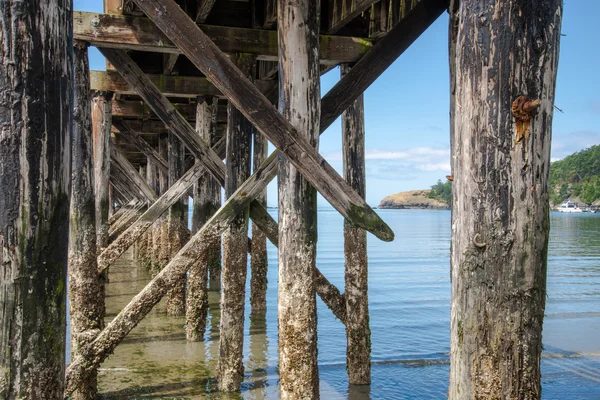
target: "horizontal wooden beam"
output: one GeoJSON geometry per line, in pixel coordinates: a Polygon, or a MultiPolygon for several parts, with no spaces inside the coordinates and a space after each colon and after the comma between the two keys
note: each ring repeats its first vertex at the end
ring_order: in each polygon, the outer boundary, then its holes
{"type": "MultiPolygon", "coordinates": [[[[205,77],[185,76],[176,76],[152,74],[147,74],[148,77],[166,97],[194,98],[205,95],[224,97],[218,89],[205,77]]],[[[90,85],[92,90],[107,91],[118,93],[124,95],[135,95],[136,93],[121,76],[119,73],[113,70],[105,71],[98,71],[92,70],[90,73],[90,85]]],[[[270,93],[277,85],[277,81],[263,81],[259,80],[255,82],[257,87],[262,93],[270,93]]]]}
{"type": "MultiPolygon", "coordinates": [[[[141,100],[137,101],[129,100],[112,100],[112,118],[137,118],[146,120],[149,119],[159,119],[157,115],[141,100]]],[[[195,121],[196,117],[196,103],[173,103],[174,108],[185,118],[189,121],[195,121]]],[[[217,116],[217,122],[225,123],[227,120],[227,106],[220,107],[217,116]]]]}
{"type": "Polygon", "coordinates": [[[327,33],[332,34],[338,31],[364,11],[379,0],[329,0],[330,16],[328,23],[327,33]]]}
{"type": "MultiPolygon", "coordinates": [[[[181,54],[181,52],[148,18],[103,14],[75,11],[73,15],[74,38],[88,42],[94,46],[107,48],[153,52],[181,54]]],[[[278,40],[276,31],[230,27],[203,25],[198,25],[203,32],[225,53],[248,53],[256,55],[259,60],[265,60],[276,61],[278,57],[278,40]]],[[[336,64],[348,62],[354,62],[361,58],[373,45],[369,39],[352,37],[321,35],[321,64],[336,64]]]]}

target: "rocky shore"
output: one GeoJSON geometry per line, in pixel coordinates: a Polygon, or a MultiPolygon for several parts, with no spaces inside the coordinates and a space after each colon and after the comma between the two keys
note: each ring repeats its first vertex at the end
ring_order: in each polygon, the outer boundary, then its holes
{"type": "Polygon", "coordinates": [[[450,206],[445,202],[427,197],[430,191],[431,190],[414,190],[412,191],[402,192],[390,195],[381,200],[378,208],[387,209],[450,209],[450,206]]]}

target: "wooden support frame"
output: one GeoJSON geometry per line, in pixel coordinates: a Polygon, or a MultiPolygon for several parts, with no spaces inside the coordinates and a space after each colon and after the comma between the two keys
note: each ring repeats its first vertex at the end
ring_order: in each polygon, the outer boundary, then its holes
{"type": "MultiPolygon", "coordinates": [[[[181,50],[147,18],[141,17],[127,17],[115,15],[75,11],[73,15],[74,38],[88,42],[97,47],[165,53],[182,54],[181,50]]],[[[198,28],[214,41],[215,45],[226,53],[248,52],[256,55],[259,60],[277,61],[277,34],[273,31],[266,30],[203,25],[196,25],[178,5],[175,6],[187,17],[192,25],[198,28]]],[[[321,35],[321,64],[338,64],[342,62],[355,62],[363,56],[373,45],[370,39],[351,37],[321,35]]]]}
{"type": "MultiPolygon", "coordinates": [[[[222,93],[205,77],[190,76],[176,76],[152,74],[145,74],[164,96],[171,97],[194,99],[199,96],[203,95],[224,97],[222,93]]],[[[136,90],[126,82],[117,71],[98,71],[92,70],[90,73],[92,90],[115,92],[124,95],[133,95],[137,94],[136,90]]],[[[277,84],[277,81],[264,80],[255,81],[257,87],[262,93],[267,94],[273,91],[277,84]]]]}
{"type": "Polygon", "coordinates": [[[167,160],[166,160],[143,139],[135,132],[130,128],[128,124],[124,121],[113,120],[113,126],[118,129],[124,138],[130,143],[138,148],[143,154],[154,162],[164,173],[168,173],[169,168],[167,160]]]}
{"type": "Polygon", "coordinates": [[[117,168],[119,168],[132,185],[137,188],[142,195],[151,203],[155,202],[158,198],[158,196],[154,190],[147,184],[144,178],[140,176],[139,172],[133,167],[124,155],[116,148],[111,148],[111,160],[117,168]]]}
{"type": "MultiPolygon", "coordinates": [[[[203,174],[207,174],[202,163],[198,162],[189,170],[174,184],[153,204],[148,209],[127,231],[102,252],[98,258],[98,268],[100,273],[107,268],[123,254],[167,209],[183,195],[187,193],[192,186],[203,174]]],[[[221,140],[214,147],[215,151],[221,154],[225,152],[225,140],[221,140]]]]}
{"type": "MultiPolygon", "coordinates": [[[[366,229],[382,240],[391,241],[394,236],[393,232],[365,201],[352,190],[339,175],[297,131],[273,106],[239,70],[172,0],[149,0],[141,1],[137,0],[136,4],[178,45],[189,59],[227,96],[231,103],[245,115],[248,120],[268,138],[303,175],[345,218],[366,229]]],[[[121,67],[126,67],[132,61],[126,62],[126,53],[103,50],[108,59],[121,57],[121,67]]],[[[123,68],[117,68],[122,72],[127,73],[123,68]]],[[[129,65],[129,71],[135,70],[129,65]]]]}
{"type": "MultiPolygon", "coordinates": [[[[277,174],[277,164],[268,159],[264,163],[190,240],[184,247],[170,262],[146,287],[138,296],[119,313],[84,351],[81,356],[73,360],[67,371],[65,396],[69,395],[76,389],[88,372],[100,365],[104,360],[133,328],[140,322],[176,281],[199,256],[205,244],[210,243],[211,239],[224,231],[234,217],[250,203],[252,198],[256,197],[277,174]]],[[[128,239],[131,243],[125,249],[135,242],[157,218],[156,214],[161,213],[159,203],[173,201],[179,198],[186,179],[190,185],[198,178],[191,169],[174,185],[130,228],[118,239],[124,241],[128,239]]],[[[254,221],[260,221],[259,225],[272,243],[278,244],[278,232],[277,225],[269,215],[265,219],[260,207],[250,207],[250,214],[254,221]]],[[[336,315],[344,315],[339,310],[343,305],[342,296],[335,296],[336,289],[316,270],[318,285],[330,294],[322,297],[326,304],[333,309],[336,315]]],[[[98,264],[100,272],[110,264],[99,257],[98,264]]],[[[108,250],[118,252],[118,248],[110,247],[103,253],[107,261],[109,257],[108,250]]],[[[114,261],[121,255],[115,254],[114,261]]],[[[199,162],[195,167],[202,168],[199,162]]]]}
{"type": "MultiPolygon", "coordinates": [[[[90,346],[89,351],[90,351],[89,355],[93,354],[94,351],[98,354],[103,351],[103,339],[105,340],[110,337],[112,331],[113,332],[119,331],[119,329],[123,327],[122,322],[128,319],[127,318],[126,312],[135,312],[139,312],[139,309],[135,311],[136,304],[131,304],[125,311],[124,309],[124,314],[119,316],[114,322],[114,325],[112,326],[110,331],[103,332],[95,341],[94,345],[90,346]]],[[[78,376],[78,372],[82,372],[82,367],[81,363],[84,359],[77,359],[79,360],[74,360],[74,362],[68,373],[69,375],[69,382],[75,382],[71,378],[78,376]]],[[[241,199],[243,200],[241,201],[248,200],[245,196],[249,193],[245,192],[242,196],[241,188],[232,198],[229,202],[241,199]]],[[[265,215],[260,214],[261,210],[251,206],[251,214],[256,221],[265,215]],[[258,209],[258,215],[253,213],[258,209]]],[[[274,158],[269,158],[265,165],[265,169],[270,165],[276,165],[274,158]]],[[[173,268],[167,271],[166,269],[163,273],[167,278],[170,277],[174,270],[173,268]]],[[[136,321],[132,321],[130,325],[128,322],[128,327],[124,327],[127,329],[130,329],[138,323],[136,321]]],[[[266,228],[262,227],[260,228],[271,234],[269,237],[271,240],[272,236],[272,229],[270,230],[266,228]]],[[[172,267],[176,266],[177,263],[182,261],[182,259],[177,260],[172,261],[172,267]],[[177,261],[175,264],[173,261],[177,261]]],[[[261,189],[265,187],[267,183],[261,182],[262,186],[259,188],[261,189]]],[[[98,362],[98,358],[88,357],[86,358],[96,360],[93,362],[98,362]]],[[[124,337],[126,333],[120,332],[118,336],[124,337]]],[[[350,89],[350,94],[354,90],[359,90],[354,87],[350,89]]],[[[232,211],[223,209],[222,208],[221,213],[232,211]]],[[[143,306],[152,308],[152,304],[147,304],[143,306]]],[[[334,299],[339,299],[343,296],[334,296],[334,299]]],[[[158,282],[162,285],[165,284],[165,281],[158,282]]],[[[350,81],[346,80],[342,80],[347,84],[350,81]]],[[[141,320],[145,314],[144,315],[142,310],[141,320]]],[[[349,102],[355,101],[353,97],[349,102]]],[[[373,80],[377,77],[371,76],[373,80]]],[[[187,245],[191,247],[192,242],[187,245]]],[[[119,338],[113,339],[114,340],[119,341],[119,338]]],[[[335,109],[335,105],[333,105],[332,109],[335,109]]],[[[245,184],[241,187],[245,189],[245,184]]],[[[185,254],[185,252],[180,252],[180,254],[185,254]]],[[[275,224],[275,233],[277,230],[275,224]]],[[[343,111],[342,107],[339,112],[343,111]]],[[[363,86],[366,82],[362,82],[363,86]]],[[[266,211],[261,207],[262,211],[266,211]]],[[[156,288],[155,284],[152,288],[156,288]]],[[[262,172],[266,171],[263,168],[262,172]]],[[[369,82],[366,86],[367,86],[371,83],[369,82]]],[[[215,221],[219,219],[216,217],[215,221]]],[[[222,219],[222,213],[220,217],[222,219]]],[[[371,61],[376,61],[375,59],[371,61]]],[[[383,68],[384,70],[387,66],[383,68]]],[[[137,303],[138,305],[141,303],[137,303]]],[[[425,1],[427,0],[422,0],[425,1]]],[[[323,125],[322,128],[323,130],[323,125]]],[[[207,229],[209,228],[204,228],[207,229]]]]}
{"type": "Polygon", "coordinates": [[[329,0],[329,15],[327,31],[328,34],[332,34],[337,32],[347,24],[371,6],[381,0],[329,0]]]}

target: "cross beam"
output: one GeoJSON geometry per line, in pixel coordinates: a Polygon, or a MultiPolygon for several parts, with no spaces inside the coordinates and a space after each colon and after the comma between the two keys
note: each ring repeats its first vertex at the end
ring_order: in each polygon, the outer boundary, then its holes
{"type": "MultiPolygon", "coordinates": [[[[181,50],[147,18],[74,11],[73,16],[74,38],[88,42],[97,47],[165,53],[182,54],[181,50]]],[[[278,43],[277,32],[268,30],[204,25],[197,25],[188,17],[191,24],[213,40],[216,45],[225,53],[251,53],[256,55],[259,60],[277,61],[278,53],[278,43]]],[[[322,64],[335,64],[358,61],[373,45],[371,40],[364,38],[321,35],[320,57],[322,64]]],[[[175,4],[186,16],[185,12],[175,4]]]]}
{"type": "MultiPolygon", "coordinates": [[[[184,53],[228,98],[233,105],[245,115],[247,119],[269,139],[302,174],[344,217],[355,225],[363,228],[383,240],[392,241],[394,236],[391,230],[372,209],[315,150],[257,89],[229,59],[189,17],[173,0],[136,0],[136,4],[150,17],[165,34],[179,46],[184,53]]],[[[110,53],[104,50],[110,62],[110,53]]]]}
{"type": "MultiPolygon", "coordinates": [[[[176,76],[153,74],[145,74],[150,80],[165,96],[172,97],[196,99],[195,98],[202,95],[223,97],[223,95],[206,77],[192,76],[176,76]]],[[[121,76],[118,72],[112,70],[104,71],[98,71],[92,70],[90,73],[90,86],[92,90],[107,91],[127,95],[133,95],[137,94],[134,88],[129,85],[121,76]]],[[[277,85],[277,81],[271,80],[257,80],[256,85],[259,90],[265,94],[271,93],[277,85]]]]}

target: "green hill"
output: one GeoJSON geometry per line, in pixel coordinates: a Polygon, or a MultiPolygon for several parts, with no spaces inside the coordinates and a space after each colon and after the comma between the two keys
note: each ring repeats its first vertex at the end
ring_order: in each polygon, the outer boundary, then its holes
{"type": "MultiPolygon", "coordinates": [[[[596,145],[589,148],[570,155],[561,160],[551,163],[549,184],[550,188],[550,200],[555,206],[570,198],[575,198],[587,204],[591,204],[600,200],[600,145],[596,145]]],[[[452,193],[452,186],[450,181],[443,182],[440,180],[432,187],[427,197],[445,202],[451,205],[452,193]]]]}
{"type": "Polygon", "coordinates": [[[600,198],[600,145],[596,145],[589,148],[570,155],[561,160],[553,162],[550,169],[550,199],[552,203],[558,204],[568,198],[578,197],[584,203],[591,204],[600,198]]]}

